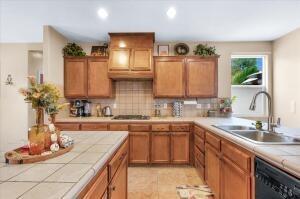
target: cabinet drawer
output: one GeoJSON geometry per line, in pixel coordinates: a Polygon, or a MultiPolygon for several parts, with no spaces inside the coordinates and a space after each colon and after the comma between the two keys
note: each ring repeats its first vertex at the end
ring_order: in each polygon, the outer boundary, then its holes
{"type": "Polygon", "coordinates": [[[242,169],[246,171],[251,172],[251,156],[246,153],[242,151],[238,148],[229,143],[225,142],[222,141],[222,151],[225,156],[237,165],[242,169]]]}
{"type": "Polygon", "coordinates": [[[128,131],[129,127],[128,128],[128,124],[110,124],[109,126],[109,130],[112,131],[128,131]]]}
{"type": "Polygon", "coordinates": [[[123,160],[126,156],[128,152],[128,140],[126,140],[122,146],[120,148],[115,155],[111,160],[108,165],[109,171],[109,179],[111,180],[118,169],[119,165],[121,164],[123,160]]]}
{"type": "Polygon", "coordinates": [[[171,124],[171,131],[175,131],[176,133],[176,131],[181,132],[179,131],[183,132],[187,132],[190,131],[190,125],[188,124],[171,124]]]}
{"type": "Polygon", "coordinates": [[[203,181],[204,181],[205,177],[205,167],[202,165],[201,164],[200,160],[196,158],[195,159],[195,168],[198,174],[203,181]]]}
{"type": "Polygon", "coordinates": [[[207,131],[205,138],[206,138],[206,142],[208,143],[218,151],[220,152],[221,146],[221,140],[219,138],[208,132],[207,131]]]}
{"type": "Polygon", "coordinates": [[[86,195],[85,194],[84,199],[95,198],[101,198],[104,194],[108,185],[108,174],[107,167],[105,167],[105,168],[97,177],[97,178],[91,187],[88,191],[86,195]]]}
{"type": "Polygon", "coordinates": [[[81,126],[81,130],[86,131],[106,131],[108,130],[107,125],[108,124],[98,123],[82,123],[81,126]]]}
{"type": "Polygon", "coordinates": [[[197,126],[194,126],[194,133],[200,137],[204,140],[205,138],[205,130],[197,126]]]}
{"type": "Polygon", "coordinates": [[[204,152],[205,151],[205,147],[204,140],[202,140],[199,136],[195,135],[194,138],[194,140],[195,146],[199,148],[200,150],[200,151],[204,152]]]}
{"type": "Polygon", "coordinates": [[[169,131],[169,124],[153,124],[152,127],[152,131],[157,131],[155,132],[161,131],[165,131],[163,132],[169,131]]]}
{"type": "Polygon", "coordinates": [[[80,124],[78,123],[56,123],[55,126],[62,131],[79,131],[80,129],[80,124]]]}
{"type": "Polygon", "coordinates": [[[196,147],[194,148],[195,152],[195,160],[198,159],[203,167],[205,164],[205,158],[204,153],[200,151],[198,147],[196,147]]]}
{"type": "Polygon", "coordinates": [[[133,124],[131,125],[130,126],[130,131],[145,132],[150,131],[150,125],[146,124],[133,124]]]}

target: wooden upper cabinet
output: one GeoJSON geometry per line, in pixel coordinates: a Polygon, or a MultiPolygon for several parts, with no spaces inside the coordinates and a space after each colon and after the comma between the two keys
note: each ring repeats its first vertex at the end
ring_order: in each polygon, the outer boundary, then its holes
{"type": "Polygon", "coordinates": [[[152,79],[153,77],[153,52],[152,54],[154,43],[154,33],[109,33],[110,37],[110,56],[109,61],[109,77],[116,79],[152,79]]]}
{"type": "Polygon", "coordinates": [[[183,164],[189,163],[189,132],[175,132],[171,134],[171,159],[172,163],[183,164]]]}
{"type": "Polygon", "coordinates": [[[131,70],[138,71],[150,71],[152,68],[152,49],[150,48],[134,48],[136,49],[132,49],[131,64],[131,70]]]}
{"type": "Polygon", "coordinates": [[[217,97],[218,91],[218,83],[217,58],[187,58],[186,63],[186,93],[187,97],[217,97]]]}
{"type": "Polygon", "coordinates": [[[151,156],[151,163],[170,163],[170,133],[168,132],[152,132],[152,137],[151,156]]]}
{"type": "Polygon", "coordinates": [[[111,97],[112,95],[112,82],[110,78],[109,80],[108,73],[108,66],[107,59],[97,58],[89,58],[88,61],[88,92],[87,92],[89,97],[111,97]]]}
{"type": "Polygon", "coordinates": [[[132,163],[149,163],[150,159],[150,133],[148,132],[130,132],[129,137],[130,141],[129,146],[130,149],[129,154],[130,154],[129,158],[129,162],[132,163]]]}
{"type": "Polygon", "coordinates": [[[185,95],[185,81],[184,72],[185,74],[184,65],[184,58],[176,57],[157,57],[155,58],[154,79],[154,96],[157,97],[184,97],[185,95]]]}
{"type": "Polygon", "coordinates": [[[130,68],[130,62],[131,54],[131,50],[127,48],[120,48],[116,49],[112,49],[110,50],[109,63],[109,70],[113,70],[128,71],[130,68]]]}
{"type": "Polygon", "coordinates": [[[64,63],[64,94],[66,98],[68,98],[87,97],[87,60],[84,58],[65,58],[64,63]]]}

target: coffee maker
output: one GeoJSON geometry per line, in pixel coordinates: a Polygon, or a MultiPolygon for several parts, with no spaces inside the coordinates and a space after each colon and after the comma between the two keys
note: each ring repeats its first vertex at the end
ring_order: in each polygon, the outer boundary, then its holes
{"type": "Polygon", "coordinates": [[[77,117],[87,117],[91,116],[91,102],[87,100],[73,100],[75,101],[71,102],[70,111],[70,116],[77,117]]]}

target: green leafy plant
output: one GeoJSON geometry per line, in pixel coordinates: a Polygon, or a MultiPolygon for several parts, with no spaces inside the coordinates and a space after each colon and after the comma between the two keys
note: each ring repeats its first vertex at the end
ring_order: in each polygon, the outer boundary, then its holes
{"type": "Polygon", "coordinates": [[[246,80],[248,76],[254,73],[258,72],[258,70],[256,66],[251,66],[253,67],[249,67],[242,69],[244,70],[236,71],[235,73],[232,77],[232,85],[240,85],[246,80]]]}
{"type": "Polygon", "coordinates": [[[81,46],[80,46],[75,43],[69,43],[63,48],[62,52],[63,50],[63,55],[66,56],[86,56],[86,54],[83,50],[81,46]]]}
{"type": "Polygon", "coordinates": [[[193,52],[194,52],[195,55],[204,56],[211,56],[216,55],[216,48],[213,46],[209,46],[206,44],[198,44],[193,52]]]}

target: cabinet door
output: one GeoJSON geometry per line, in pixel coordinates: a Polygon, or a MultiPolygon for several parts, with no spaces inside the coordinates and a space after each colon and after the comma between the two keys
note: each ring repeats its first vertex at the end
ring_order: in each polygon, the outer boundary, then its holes
{"type": "Polygon", "coordinates": [[[110,185],[109,186],[109,198],[112,199],[127,199],[127,166],[128,160],[127,155],[123,160],[117,172],[112,180],[110,185]]]}
{"type": "Polygon", "coordinates": [[[111,79],[108,76],[108,66],[107,59],[95,58],[91,58],[89,59],[88,60],[88,96],[91,97],[111,97],[112,93],[111,79]]]}
{"type": "Polygon", "coordinates": [[[250,199],[251,197],[251,178],[248,174],[233,163],[227,158],[223,156],[222,167],[222,199],[250,199]]]}
{"type": "Polygon", "coordinates": [[[218,80],[217,77],[217,58],[207,59],[196,59],[198,58],[193,59],[189,58],[191,59],[187,59],[186,65],[187,79],[187,91],[186,93],[188,97],[217,97],[218,80]]]}
{"type": "Polygon", "coordinates": [[[131,70],[140,71],[150,71],[152,67],[152,49],[144,48],[134,48],[136,49],[132,49],[131,66],[131,70]]]}
{"type": "Polygon", "coordinates": [[[170,161],[170,134],[167,132],[152,132],[152,135],[151,160],[152,163],[169,163],[170,161]]]}
{"type": "MultiPolygon", "coordinates": [[[[107,167],[105,170],[101,172],[101,173],[96,180],[92,186],[84,197],[84,199],[97,198],[101,198],[105,193],[107,188],[108,182],[108,176],[107,167]]],[[[104,196],[103,198],[105,198],[104,196]]]]}
{"type": "Polygon", "coordinates": [[[64,96],[67,98],[87,97],[87,60],[84,58],[65,58],[64,63],[64,96]]]}
{"type": "Polygon", "coordinates": [[[129,143],[130,149],[130,155],[129,162],[132,163],[149,163],[150,142],[150,133],[148,132],[130,132],[129,138],[130,140],[130,145],[129,143]]]}
{"type": "Polygon", "coordinates": [[[173,58],[164,57],[160,58],[158,56],[155,60],[154,85],[154,93],[155,97],[184,97],[185,93],[184,72],[184,58],[177,58],[173,57],[173,58]]]}
{"type": "Polygon", "coordinates": [[[110,50],[109,63],[109,70],[115,70],[128,71],[130,68],[130,58],[131,50],[126,48],[121,48],[123,49],[112,49],[110,50]]]}
{"type": "Polygon", "coordinates": [[[186,164],[184,163],[189,163],[189,132],[176,132],[171,134],[171,159],[172,163],[176,163],[180,164],[181,163],[186,164]]]}
{"type": "Polygon", "coordinates": [[[215,199],[219,199],[220,197],[220,170],[221,162],[218,154],[216,150],[211,147],[207,144],[205,146],[205,179],[207,183],[214,193],[215,199]]]}

